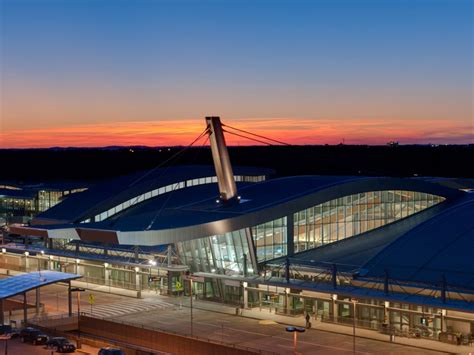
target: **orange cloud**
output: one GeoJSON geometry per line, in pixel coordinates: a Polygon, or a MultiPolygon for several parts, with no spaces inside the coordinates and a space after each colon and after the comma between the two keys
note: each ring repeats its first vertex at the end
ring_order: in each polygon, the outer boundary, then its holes
{"type": "MultiPolygon", "coordinates": [[[[254,118],[233,120],[224,118],[223,122],[232,126],[292,144],[338,144],[344,139],[346,144],[384,144],[392,139],[404,143],[474,143],[473,127],[456,125],[448,120],[419,121],[415,120],[365,120],[282,118],[254,118]]],[[[114,145],[131,145],[164,146],[187,145],[204,130],[204,119],[145,121],[89,124],[37,129],[26,129],[6,130],[0,133],[0,148],[18,148],[59,146],[94,147],[114,145]]],[[[228,134],[225,135],[229,145],[252,145],[258,143],[228,134]]],[[[203,144],[204,139],[197,144],[203,144]]]]}

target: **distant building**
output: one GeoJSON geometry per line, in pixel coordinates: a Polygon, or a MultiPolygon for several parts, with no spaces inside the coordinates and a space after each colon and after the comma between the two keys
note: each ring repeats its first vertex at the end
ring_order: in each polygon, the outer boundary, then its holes
{"type": "Polygon", "coordinates": [[[69,183],[55,183],[19,184],[8,182],[0,182],[0,226],[13,223],[27,223],[38,214],[45,211],[58,203],[71,194],[86,190],[85,184],[69,183]]]}

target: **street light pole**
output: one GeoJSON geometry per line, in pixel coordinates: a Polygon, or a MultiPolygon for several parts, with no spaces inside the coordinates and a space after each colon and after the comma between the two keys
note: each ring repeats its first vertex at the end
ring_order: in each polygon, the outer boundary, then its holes
{"type": "Polygon", "coordinates": [[[83,288],[77,287],[73,287],[72,289],[71,287],[71,292],[76,292],[77,296],[77,309],[78,329],[78,333],[77,348],[80,349],[81,347],[81,343],[80,338],[81,334],[80,327],[80,296],[81,292],[83,292],[86,290],[83,288]]]}
{"type": "Polygon", "coordinates": [[[190,313],[191,337],[193,334],[193,281],[191,277],[190,280],[190,313]]]}
{"type": "Polygon", "coordinates": [[[356,308],[357,300],[353,299],[352,298],[353,308],[353,352],[355,355],[356,351],[356,308]]]}
{"type": "Polygon", "coordinates": [[[292,332],[293,334],[293,346],[294,354],[296,355],[297,353],[297,333],[301,333],[305,332],[305,328],[299,327],[289,326],[285,328],[287,332],[292,332]]]}

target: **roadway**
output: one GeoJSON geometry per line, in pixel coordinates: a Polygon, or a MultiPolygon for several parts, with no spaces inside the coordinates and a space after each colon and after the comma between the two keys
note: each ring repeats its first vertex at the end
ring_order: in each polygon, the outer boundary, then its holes
{"type": "MultiPolygon", "coordinates": [[[[285,331],[285,326],[269,320],[265,321],[201,309],[193,309],[193,335],[200,337],[230,344],[237,344],[255,349],[268,350],[281,354],[293,354],[293,336],[285,331]]],[[[106,293],[92,292],[94,296],[94,304],[92,308],[92,316],[169,331],[185,335],[190,334],[190,307],[179,307],[179,299],[151,294],[147,294],[146,298],[138,299],[106,293]]],[[[353,353],[353,340],[352,336],[323,331],[316,329],[310,329],[299,335],[298,351],[303,354],[346,354],[353,353]]],[[[440,354],[440,352],[426,350],[410,346],[356,337],[356,354],[376,354],[381,353],[440,354]]],[[[43,288],[41,292],[41,302],[45,304],[45,311],[49,314],[59,314],[67,312],[67,288],[59,285],[52,285],[43,288]]],[[[88,302],[88,296],[91,291],[81,292],[81,311],[90,313],[91,307],[88,302]]],[[[76,297],[73,297],[73,312],[77,311],[76,297]]],[[[29,296],[34,301],[33,291],[29,296]]]]}

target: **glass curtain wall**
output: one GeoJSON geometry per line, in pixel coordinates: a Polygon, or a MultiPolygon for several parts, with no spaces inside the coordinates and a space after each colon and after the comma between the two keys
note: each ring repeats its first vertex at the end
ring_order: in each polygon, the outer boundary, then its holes
{"type": "Polygon", "coordinates": [[[343,239],[369,231],[421,211],[445,200],[443,197],[425,193],[410,191],[388,190],[386,191],[375,191],[355,194],[332,200],[294,214],[294,238],[295,252],[299,252],[343,239]]]}
{"type": "Polygon", "coordinates": [[[63,192],[61,191],[46,191],[42,190],[38,192],[38,212],[42,212],[52,207],[61,201],[61,200],[63,196],[63,192]]]}
{"type": "Polygon", "coordinates": [[[247,242],[246,229],[239,230],[223,234],[176,243],[177,249],[182,262],[190,267],[192,271],[213,272],[220,274],[233,275],[244,275],[244,264],[246,261],[248,274],[254,273],[250,256],[250,247],[247,242]]]}
{"type": "Polygon", "coordinates": [[[261,262],[287,255],[287,218],[283,217],[251,228],[255,247],[256,247],[256,254],[258,262],[261,262]]]}

